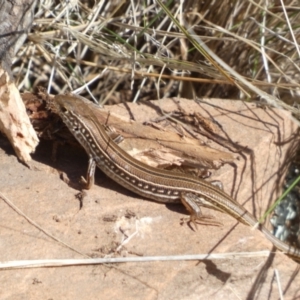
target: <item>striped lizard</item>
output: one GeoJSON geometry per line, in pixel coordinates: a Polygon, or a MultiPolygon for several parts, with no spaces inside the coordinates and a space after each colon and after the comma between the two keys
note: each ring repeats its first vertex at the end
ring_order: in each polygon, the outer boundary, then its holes
{"type": "Polygon", "coordinates": [[[57,95],[50,102],[49,106],[51,110],[59,115],[64,123],[89,155],[89,164],[86,184],[88,189],[94,184],[94,174],[96,166],[100,168],[107,176],[127,189],[143,197],[162,203],[181,203],[186,207],[190,214],[190,220],[195,223],[195,221],[203,218],[200,207],[203,206],[225,212],[240,222],[253,227],[257,227],[274,246],[292,258],[300,261],[300,250],[283,242],[271,234],[267,228],[259,223],[254,216],[235,200],[219,188],[201,179],[185,174],[177,173],[148,166],[132,157],[123,150],[116,144],[96,118],[93,110],[100,108],[83,97],[71,95],[57,95]]]}

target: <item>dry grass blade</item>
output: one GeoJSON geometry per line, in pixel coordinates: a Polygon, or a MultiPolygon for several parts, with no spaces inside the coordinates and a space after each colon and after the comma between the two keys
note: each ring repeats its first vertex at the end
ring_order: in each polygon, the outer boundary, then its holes
{"type": "Polygon", "coordinates": [[[123,257],[113,258],[109,257],[105,258],[85,259],[49,259],[33,260],[13,261],[9,261],[0,263],[0,269],[10,269],[29,268],[52,267],[77,266],[119,263],[142,262],[172,261],[205,260],[211,260],[213,259],[220,260],[244,258],[262,257],[266,257],[271,253],[268,251],[257,251],[259,252],[223,253],[220,254],[216,253],[207,254],[185,255],[164,256],[132,257],[123,257]]]}
{"type": "Polygon", "coordinates": [[[55,94],[71,90],[80,90],[82,95],[112,104],[120,101],[145,100],[176,96],[191,98],[204,96],[236,99],[261,97],[274,105],[283,107],[298,115],[299,90],[299,57],[296,42],[300,33],[295,25],[299,23],[300,13],[293,1],[285,1],[285,10],[274,1],[270,1],[265,6],[250,0],[238,2],[228,0],[221,2],[206,1],[199,3],[194,1],[176,2],[177,1],[139,3],[134,1],[118,3],[113,1],[108,3],[73,2],[55,4],[54,2],[40,3],[36,11],[35,25],[28,41],[19,52],[13,70],[22,89],[32,89],[39,85],[48,86],[48,91],[55,94]],[[167,7],[164,11],[158,3],[167,7]],[[201,42],[205,47],[199,48],[201,42]]]}

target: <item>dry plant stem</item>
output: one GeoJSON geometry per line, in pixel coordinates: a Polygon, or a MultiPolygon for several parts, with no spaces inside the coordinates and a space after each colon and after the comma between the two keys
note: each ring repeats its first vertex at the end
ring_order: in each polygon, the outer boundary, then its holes
{"type": "Polygon", "coordinates": [[[0,263],[0,269],[7,269],[30,268],[55,267],[89,265],[108,264],[119,263],[142,262],[183,261],[188,261],[193,260],[197,261],[202,260],[223,260],[230,259],[235,260],[239,258],[267,257],[270,255],[270,251],[260,251],[256,252],[250,252],[228,253],[213,253],[190,255],[157,256],[129,257],[107,258],[78,259],[55,259],[33,260],[11,261],[0,263]]]}
{"type": "MultiPolygon", "coordinates": [[[[228,85],[234,85],[233,83],[222,79],[211,79],[195,77],[187,77],[172,75],[152,73],[141,71],[135,70],[134,74],[135,78],[157,78],[173,80],[184,82],[206,83],[228,85]]],[[[131,74],[133,69],[118,66],[116,67],[108,65],[101,65],[97,63],[81,60],[79,61],[67,56],[66,61],[73,62],[79,62],[84,65],[94,67],[100,68],[104,70],[109,70],[114,71],[120,73],[126,73],[131,74]]],[[[249,78],[244,78],[255,86],[260,86],[269,88],[272,87],[279,87],[283,89],[290,90],[296,90],[295,84],[291,83],[276,83],[260,81],[249,78]]],[[[89,73],[89,78],[95,78],[100,77],[98,73],[92,74],[94,73],[89,73]]]]}

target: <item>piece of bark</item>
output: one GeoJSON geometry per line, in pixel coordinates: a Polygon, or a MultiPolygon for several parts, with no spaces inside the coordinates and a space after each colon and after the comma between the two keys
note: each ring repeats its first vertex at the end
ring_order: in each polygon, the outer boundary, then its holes
{"type": "Polygon", "coordinates": [[[39,140],[29,120],[24,103],[14,83],[10,81],[8,73],[1,69],[0,70],[0,130],[6,135],[14,149],[19,159],[25,163],[31,160],[30,153],[34,152],[39,140]]]}
{"type": "Polygon", "coordinates": [[[125,140],[118,145],[136,158],[146,163],[155,167],[165,168],[174,165],[179,166],[212,168],[216,169],[225,163],[230,163],[234,161],[235,157],[232,153],[214,149],[204,145],[202,141],[194,138],[189,135],[182,136],[181,134],[167,130],[160,130],[144,125],[140,122],[136,122],[131,120],[125,119],[113,113],[108,113],[101,109],[93,111],[95,115],[102,124],[106,124],[114,128],[125,140]],[[163,161],[160,159],[164,157],[163,161]]]}

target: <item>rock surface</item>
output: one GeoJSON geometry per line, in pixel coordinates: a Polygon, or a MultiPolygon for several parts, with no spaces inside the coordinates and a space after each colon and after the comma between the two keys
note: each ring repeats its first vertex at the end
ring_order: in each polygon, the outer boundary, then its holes
{"type": "MultiPolygon", "coordinates": [[[[268,257],[251,257],[251,251],[272,250],[272,246],[261,233],[238,222],[226,214],[204,209],[204,213],[214,216],[223,226],[199,226],[196,232],[185,224],[180,226],[180,219],[187,216],[184,208],[180,205],[166,205],[142,199],[114,183],[97,171],[96,184],[80,202],[75,196],[78,192],[78,179],[86,173],[87,159],[86,153],[68,146],[59,148],[58,162],[51,162],[51,143],[42,143],[33,156],[34,168],[29,169],[18,162],[7,140],[0,136],[0,191],[21,210],[43,228],[81,252],[92,257],[117,256],[157,256],[236,252],[249,252],[249,258],[191,261],[127,263],[117,265],[112,269],[101,265],[5,270],[0,271],[1,286],[0,299],[175,299],[219,299],[223,296],[227,299],[279,299],[279,289],[275,274],[277,268],[282,291],[286,300],[300,297],[299,289],[300,277],[297,264],[279,252],[268,257]],[[60,179],[58,169],[70,178],[70,186],[60,179]],[[113,254],[120,244],[131,237],[118,253],[113,254]]],[[[275,109],[264,109],[237,101],[206,100],[206,104],[180,99],[167,99],[159,102],[160,107],[167,111],[178,110],[179,105],[187,112],[200,112],[202,116],[212,118],[220,124],[224,135],[241,150],[235,166],[225,165],[213,173],[212,179],[221,180],[226,191],[259,219],[279,194],[282,181],[299,139],[297,135],[297,125],[292,122],[288,113],[275,109]]],[[[0,245],[1,261],[80,258],[84,258],[53,240],[29,223],[1,199],[0,203],[1,217],[0,224],[1,236],[0,245]]],[[[156,119],[159,108],[156,102],[146,105],[116,105],[111,110],[126,117],[130,113],[140,122],[156,119]]],[[[207,142],[209,146],[229,151],[214,142],[207,142]]]]}

